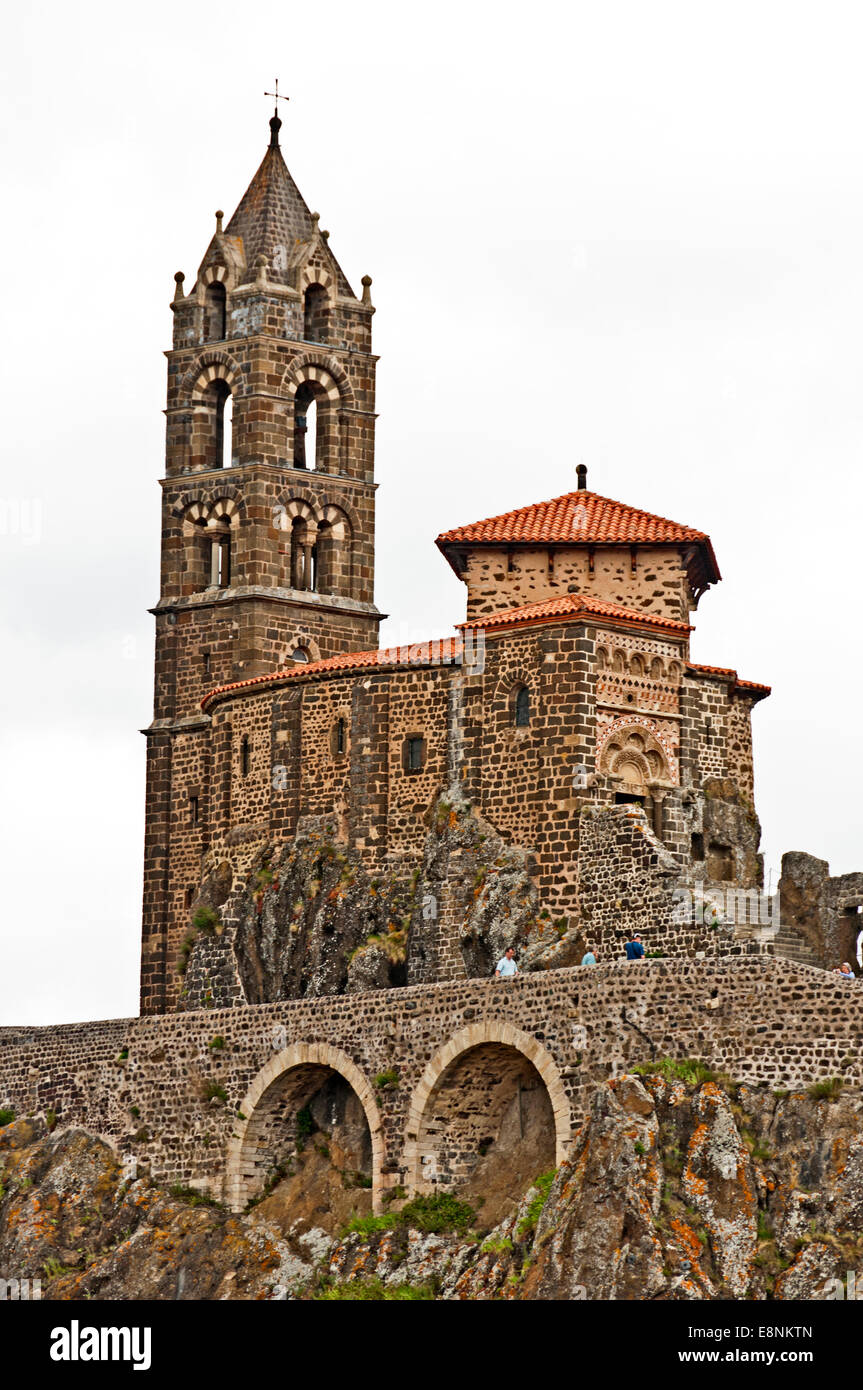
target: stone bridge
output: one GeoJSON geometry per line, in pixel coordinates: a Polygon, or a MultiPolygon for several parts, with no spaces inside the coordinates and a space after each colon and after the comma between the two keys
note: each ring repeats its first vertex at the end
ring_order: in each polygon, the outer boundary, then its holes
{"type": "Polygon", "coordinates": [[[0,1029],[0,1103],[21,1115],[54,1112],[59,1126],[81,1125],[108,1140],[134,1172],[133,1160],[160,1182],[177,1181],[203,1188],[238,1211],[259,1192],[296,1126],[298,1114],[329,1079],[340,1078],[358,1100],[369,1129],[371,1182],[376,1210],[387,1187],[401,1184],[411,1193],[459,1183],[499,1131],[503,1114],[525,1092],[540,1093],[550,1157],[564,1159],[595,1083],[650,1058],[697,1056],[741,1081],[793,1089],[833,1075],[863,1084],[863,986],[806,965],[756,956],[699,960],[654,960],[548,971],[506,981],[478,980],[235,1008],[40,1028],[0,1029]]]}

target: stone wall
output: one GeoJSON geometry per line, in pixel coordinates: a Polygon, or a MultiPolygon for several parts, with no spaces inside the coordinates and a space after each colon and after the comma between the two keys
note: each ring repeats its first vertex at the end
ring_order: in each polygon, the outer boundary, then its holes
{"type": "Polygon", "coordinates": [[[782,926],[797,932],[825,969],[835,969],[846,960],[857,975],[862,974],[857,954],[859,937],[863,929],[863,872],[831,877],[828,862],[802,852],[787,852],[783,857],[779,884],[780,914],[782,926]]]}
{"type": "Polygon", "coordinates": [[[696,606],[680,556],[669,548],[636,547],[635,560],[630,546],[597,547],[591,557],[587,547],[535,548],[520,546],[511,548],[477,547],[468,551],[466,579],[468,591],[468,619],[574,592],[585,594],[635,609],[661,613],[677,621],[687,622],[690,608],[696,606]]]}
{"type": "MultiPolygon", "coordinates": [[[[695,1056],[747,1083],[799,1089],[826,1077],[841,1076],[857,1087],[863,1082],[863,1024],[858,987],[816,969],[767,957],[732,960],[666,960],[555,970],[503,982],[491,980],[435,985],[276,1004],[44,1028],[0,1029],[0,1103],[23,1115],[53,1110],[60,1125],[83,1125],[148,1167],[156,1178],[204,1185],[239,1207],[260,1188],[272,1159],[275,1129],[291,1132],[286,1083],[296,1107],[335,1070],[353,1087],[364,1106],[372,1142],[376,1201],[388,1185],[429,1186],[435,1155],[428,1124],[451,1069],[476,1048],[512,1049],[530,1062],[548,1091],[554,1122],[557,1161],[564,1156],[596,1082],[652,1056],[695,1056]]],[[[466,1126],[474,1126],[476,1107],[484,1107],[488,1076],[471,1067],[473,1090],[461,1094],[466,1126]]]]}

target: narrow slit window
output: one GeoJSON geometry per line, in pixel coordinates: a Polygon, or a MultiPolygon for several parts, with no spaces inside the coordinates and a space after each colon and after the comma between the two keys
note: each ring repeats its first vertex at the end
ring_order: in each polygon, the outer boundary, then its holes
{"type": "Polygon", "coordinates": [[[250,768],[250,742],[248,736],[243,736],[240,753],[241,771],[243,777],[248,776],[250,768]]]}
{"type": "Polygon", "coordinates": [[[527,686],[521,686],[516,694],[515,703],[515,727],[527,727],[530,723],[530,693],[527,686]]]}

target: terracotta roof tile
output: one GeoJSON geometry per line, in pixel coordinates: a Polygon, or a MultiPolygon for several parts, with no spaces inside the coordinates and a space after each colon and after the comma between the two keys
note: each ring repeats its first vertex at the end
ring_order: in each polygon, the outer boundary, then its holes
{"type": "Polygon", "coordinates": [[[445,532],[438,536],[436,543],[459,573],[448,551],[453,547],[481,545],[564,544],[606,545],[681,544],[692,543],[703,552],[704,576],[709,584],[721,578],[712,545],[706,533],[585,490],[577,490],[554,499],[537,503],[445,532]]]}
{"type": "Polygon", "coordinates": [[[733,683],[735,689],[748,691],[757,699],[765,698],[772,690],[771,686],[741,679],[738,676],[736,670],[729,668],[723,668],[693,663],[688,663],[687,669],[694,673],[720,677],[733,683]]]}
{"type": "Polygon", "coordinates": [[[483,629],[540,622],[550,619],[589,615],[686,633],[692,630],[691,626],[660,614],[631,609],[585,594],[569,594],[494,613],[458,625],[459,629],[483,629]]]}
{"type": "Polygon", "coordinates": [[[214,697],[272,683],[282,683],[318,675],[338,674],[344,671],[435,664],[450,664],[461,655],[463,644],[460,638],[439,638],[403,646],[373,651],[347,653],[314,662],[292,664],[288,667],[254,676],[244,680],[225,684],[212,689],[200,702],[204,710],[214,697]]]}

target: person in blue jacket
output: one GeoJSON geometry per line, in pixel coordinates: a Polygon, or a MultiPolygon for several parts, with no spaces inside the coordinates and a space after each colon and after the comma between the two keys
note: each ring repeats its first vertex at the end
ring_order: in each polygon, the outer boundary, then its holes
{"type": "Polygon", "coordinates": [[[635,933],[632,940],[625,942],[625,951],[627,960],[635,960],[643,958],[645,954],[644,947],[639,933],[635,933]]]}

